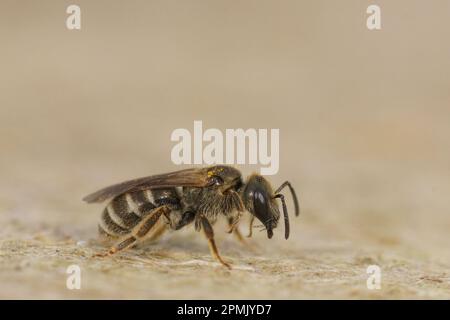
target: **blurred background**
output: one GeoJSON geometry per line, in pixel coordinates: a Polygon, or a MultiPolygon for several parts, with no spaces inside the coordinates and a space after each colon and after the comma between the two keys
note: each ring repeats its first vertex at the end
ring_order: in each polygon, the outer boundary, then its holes
{"type": "MultiPolygon", "coordinates": [[[[422,1],[221,1],[76,1],[81,8],[81,30],[68,30],[65,24],[70,1],[1,1],[0,6],[0,273],[0,297],[69,298],[85,297],[116,298],[310,298],[450,297],[450,235],[450,138],[450,1],[422,1]],[[223,255],[236,265],[252,266],[233,273],[201,265],[175,265],[193,257],[211,262],[206,244],[192,229],[181,232],[140,254],[151,260],[153,249],[159,253],[151,268],[139,265],[132,252],[114,260],[115,264],[89,259],[87,252],[99,250],[83,243],[96,237],[96,224],[103,206],[88,206],[80,200],[85,195],[109,184],[136,177],[181,169],[170,161],[172,131],[177,128],[193,129],[193,120],[202,120],[204,128],[280,128],[280,171],[270,179],[276,185],[290,179],[301,197],[302,216],[292,221],[292,238],[285,242],[281,227],[271,242],[260,233],[254,241],[265,249],[259,254],[248,253],[225,235],[222,241],[223,255]],[[91,274],[91,283],[76,293],[65,289],[65,264],[80,262],[91,274]],[[365,289],[365,265],[380,264],[385,276],[384,289],[375,293],[365,289]],[[371,3],[381,6],[382,30],[371,31],[366,28],[367,8],[371,3]],[[197,286],[191,272],[198,269],[206,275],[197,286]],[[166,260],[174,262],[175,267],[165,267],[166,260]]],[[[255,166],[239,166],[246,175],[259,168],[255,166]]]]}

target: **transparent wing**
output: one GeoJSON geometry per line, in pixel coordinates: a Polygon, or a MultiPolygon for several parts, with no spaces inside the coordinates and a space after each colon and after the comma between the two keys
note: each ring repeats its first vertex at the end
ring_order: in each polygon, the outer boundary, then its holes
{"type": "Polygon", "coordinates": [[[100,202],[127,192],[132,191],[152,189],[157,189],[171,187],[185,186],[190,187],[204,187],[208,185],[208,179],[207,170],[204,168],[192,168],[164,174],[150,176],[131,180],[109,186],[93,193],[83,198],[83,200],[89,203],[100,202]]]}

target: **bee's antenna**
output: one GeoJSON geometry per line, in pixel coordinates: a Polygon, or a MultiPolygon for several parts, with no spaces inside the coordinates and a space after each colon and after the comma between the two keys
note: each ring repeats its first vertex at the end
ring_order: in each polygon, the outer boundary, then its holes
{"type": "Polygon", "coordinates": [[[290,233],[290,229],[289,218],[287,208],[285,201],[284,195],[280,194],[276,194],[274,197],[274,198],[278,198],[281,200],[282,204],[284,217],[285,225],[285,239],[288,239],[290,233]]]}
{"type": "Polygon", "coordinates": [[[291,185],[289,181],[285,181],[275,192],[276,196],[280,191],[287,186],[288,186],[293,198],[295,210],[295,215],[298,216],[299,216],[300,212],[300,209],[298,199],[296,193],[294,189],[291,185]]]}

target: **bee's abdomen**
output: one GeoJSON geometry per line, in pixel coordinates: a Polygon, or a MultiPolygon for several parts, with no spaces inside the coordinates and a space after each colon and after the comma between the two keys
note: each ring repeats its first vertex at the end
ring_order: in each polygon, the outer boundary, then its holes
{"type": "Polygon", "coordinates": [[[148,191],[138,191],[131,193],[126,193],[118,196],[111,200],[111,201],[103,211],[99,225],[99,233],[111,236],[121,236],[129,233],[133,227],[134,227],[149,213],[156,207],[151,192],[147,190],[148,191]]]}
{"type": "Polygon", "coordinates": [[[103,211],[99,225],[99,231],[101,234],[115,237],[128,234],[138,223],[154,209],[162,205],[170,205],[172,209],[178,209],[180,205],[179,197],[173,189],[165,189],[163,190],[144,190],[127,193],[118,196],[112,199],[111,201],[103,211]]]}

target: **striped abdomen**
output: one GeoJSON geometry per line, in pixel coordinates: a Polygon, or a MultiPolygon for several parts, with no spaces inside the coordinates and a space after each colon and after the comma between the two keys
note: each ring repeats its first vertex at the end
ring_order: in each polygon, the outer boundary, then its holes
{"type": "Polygon", "coordinates": [[[145,217],[152,212],[152,210],[160,206],[167,204],[174,210],[180,209],[180,201],[175,189],[160,189],[156,190],[147,190],[125,193],[112,199],[103,212],[101,218],[99,225],[99,230],[100,234],[114,237],[126,235],[145,217]]]}

